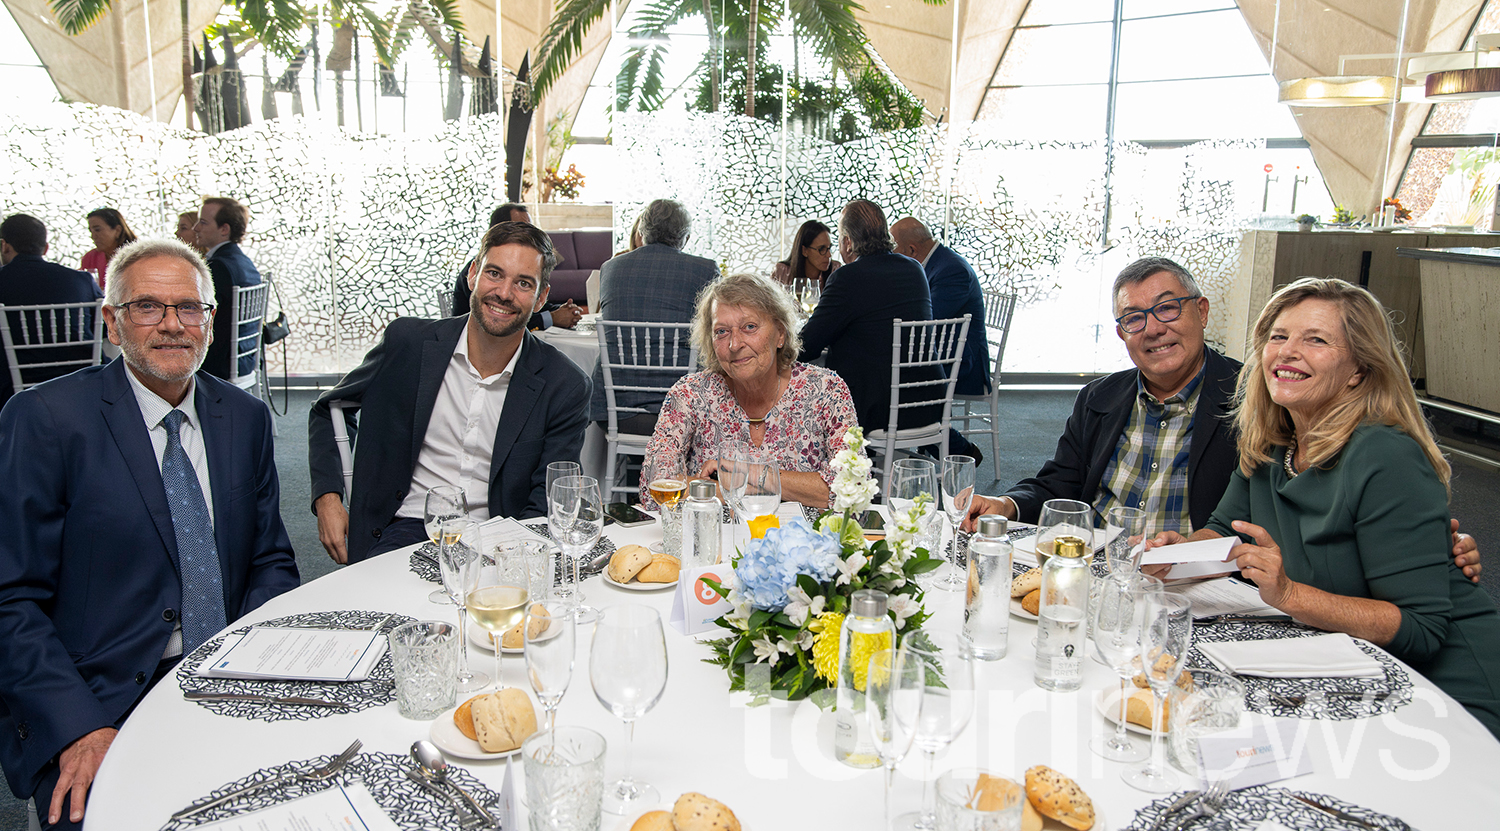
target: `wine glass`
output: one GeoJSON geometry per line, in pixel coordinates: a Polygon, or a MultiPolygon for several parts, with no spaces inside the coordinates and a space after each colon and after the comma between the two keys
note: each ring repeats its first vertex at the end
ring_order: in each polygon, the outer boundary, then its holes
{"type": "MultiPolygon", "coordinates": [[[[925,459],[901,459],[894,462],[887,498],[894,522],[896,513],[904,513],[912,508],[918,497],[924,494],[934,499],[940,495],[935,465],[932,461],[925,459]]],[[[926,504],[919,519],[919,537],[928,537],[938,520],[939,513],[938,504],[933,500],[926,504]]],[[[938,541],[931,546],[935,549],[941,542],[940,525],[937,533],[938,541]]]]}
{"type": "Polygon", "coordinates": [[[460,666],[457,678],[456,691],[465,693],[479,690],[488,684],[489,678],[482,673],[471,671],[469,666],[466,624],[468,616],[466,605],[469,595],[477,585],[482,563],[479,523],[466,517],[446,520],[442,524],[439,551],[439,567],[442,584],[452,602],[458,607],[460,651],[460,666]]]}
{"type": "Polygon", "coordinates": [[[532,590],[533,581],[524,552],[518,544],[497,546],[493,548],[495,566],[481,569],[474,587],[467,595],[467,610],[470,617],[487,631],[494,651],[495,673],[495,686],[497,690],[503,687],[502,672],[503,635],[519,623],[526,613],[530,600],[535,596],[532,590]]]}
{"type": "Polygon", "coordinates": [[[576,624],[572,612],[557,600],[533,605],[524,616],[523,634],[524,653],[528,676],[533,690],[546,711],[549,731],[555,730],[556,710],[571,680],[575,658],[576,624]]]}
{"type": "Polygon", "coordinates": [[[1089,557],[1093,551],[1092,520],[1093,510],[1088,504],[1077,500],[1063,499],[1054,499],[1045,501],[1039,517],[1038,530],[1035,539],[1035,555],[1039,566],[1052,555],[1054,539],[1061,536],[1072,536],[1081,540],[1089,557]]]}
{"type": "MultiPolygon", "coordinates": [[[[1163,705],[1167,693],[1178,677],[1191,647],[1192,635],[1191,602],[1180,595],[1163,592],[1146,597],[1143,601],[1139,654],[1143,671],[1153,694],[1153,725],[1165,725],[1163,705]]],[[[1150,793],[1168,793],[1178,789],[1182,783],[1180,777],[1165,766],[1162,730],[1153,730],[1150,758],[1146,764],[1123,772],[1122,777],[1127,784],[1150,793]]]]}
{"type": "MultiPolygon", "coordinates": [[[[424,525],[430,540],[436,547],[441,544],[440,535],[443,522],[449,520],[463,517],[467,515],[464,490],[455,486],[440,486],[430,489],[425,498],[424,511],[424,525]]],[[[429,602],[442,605],[451,602],[449,594],[441,589],[431,591],[428,597],[429,602]]]]}
{"type": "Polygon", "coordinates": [[[1105,520],[1106,533],[1109,539],[1106,548],[1106,557],[1109,570],[1111,574],[1127,574],[1137,571],[1138,564],[1132,552],[1133,546],[1143,540],[1146,521],[1145,511],[1139,508],[1125,507],[1114,507],[1107,512],[1105,520]]]}
{"type": "Polygon", "coordinates": [[[572,560],[572,592],[567,595],[558,594],[574,609],[579,623],[589,623],[597,619],[597,610],[584,603],[585,598],[580,582],[580,566],[582,559],[588,556],[600,538],[603,524],[603,507],[599,483],[595,478],[584,476],[561,477],[553,484],[549,497],[549,526],[565,557],[572,560]]]}
{"type": "Polygon", "coordinates": [[[913,742],[914,732],[907,726],[917,724],[925,690],[924,663],[901,650],[888,648],[873,652],[868,666],[866,693],[866,715],[877,754],[885,770],[885,828],[890,828],[890,798],[896,767],[906,756],[913,742]]]}
{"type": "Polygon", "coordinates": [[[949,569],[946,576],[935,584],[943,590],[956,591],[965,587],[967,583],[967,570],[966,548],[961,549],[960,524],[967,515],[973,496],[976,473],[976,462],[974,458],[963,455],[949,455],[943,460],[942,481],[943,512],[947,516],[953,532],[953,568],[949,569]]]}
{"type": "Polygon", "coordinates": [[[634,605],[613,606],[600,615],[592,640],[590,659],[590,681],[597,699],[610,711],[625,722],[627,735],[624,752],[624,776],[607,786],[604,804],[610,813],[625,814],[633,805],[652,804],[660,800],[655,787],[632,778],[630,759],[634,722],[653,708],[664,692],[668,674],[668,661],[660,617],[656,609],[634,605]]]}
{"type": "Polygon", "coordinates": [[[1093,640],[1099,656],[1121,679],[1119,718],[1113,737],[1095,736],[1090,745],[1096,754],[1113,761],[1138,761],[1146,757],[1144,752],[1130,742],[1126,730],[1126,718],[1130,680],[1138,666],[1142,617],[1145,601],[1163,591],[1161,581],[1145,575],[1127,572],[1110,574],[1098,582],[1100,588],[1093,621],[1093,640]]]}
{"type": "MultiPolygon", "coordinates": [[[[720,447],[717,470],[718,484],[726,502],[734,512],[736,521],[748,520],[740,502],[749,485],[749,462],[750,448],[742,442],[724,441],[720,447]]],[[[737,525],[733,531],[737,536],[737,525]]]]}
{"type": "Polygon", "coordinates": [[[750,453],[745,466],[747,483],[739,501],[744,513],[744,519],[749,520],[775,513],[781,501],[781,482],[776,459],[770,453],[750,453]]]}
{"type": "MultiPolygon", "coordinates": [[[[552,498],[554,485],[559,479],[582,475],[581,467],[578,462],[564,461],[548,463],[546,477],[546,493],[549,501],[548,520],[549,531],[555,542],[559,539],[560,530],[555,524],[552,518],[553,514],[552,498]]],[[[561,576],[559,585],[553,589],[552,594],[556,597],[566,599],[574,596],[575,588],[567,579],[568,572],[566,561],[562,556],[560,544],[558,550],[560,559],[559,568],[561,576]]]]}
{"type": "Polygon", "coordinates": [[[915,722],[910,721],[910,711],[897,707],[895,715],[902,729],[913,732],[915,745],[923,752],[924,767],[922,808],[920,812],[900,815],[895,820],[894,828],[927,831],[936,827],[935,798],[932,785],[932,769],[936,753],[950,744],[968,724],[974,710],[974,659],[969,641],[956,632],[918,630],[903,637],[900,648],[906,655],[905,660],[921,663],[924,673],[924,694],[915,722]]]}

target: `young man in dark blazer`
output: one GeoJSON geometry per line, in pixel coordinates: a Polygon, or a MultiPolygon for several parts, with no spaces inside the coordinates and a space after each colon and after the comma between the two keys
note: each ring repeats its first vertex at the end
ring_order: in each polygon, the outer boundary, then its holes
{"type": "MultiPolygon", "coordinates": [[[[237,328],[233,319],[233,288],[258,285],[263,281],[259,271],[240,246],[248,225],[248,210],[237,201],[226,197],[211,197],[204,200],[195,229],[199,249],[203,250],[212,276],[217,308],[214,318],[213,340],[203,369],[219,378],[231,378],[231,367],[240,349],[248,347],[259,323],[247,323],[237,328]]],[[[254,373],[259,355],[246,355],[238,359],[237,374],[242,377],[254,373]]]]}
{"type": "Polygon", "coordinates": [[[355,562],[427,539],[422,519],[426,493],[435,486],[458,486],[465,492],[470,515],[480,520],[495,516],[526,518],[546,515],[545,475],[549,462],[578,460],[586,423],[590,380],[568,357],[525,330],[529,317],[546,302],[549,276],[558,259],[546,234],[526,223],[505,222],[488,229],[469,279],[472,292],[469,316],[437,320],[397,319],[360,365],[314,403],[309,416],[309,461],[320,540],[335,562],[355,562]],[[358,427],[350,507],[345,511],[342,469],[334,439],[329,401],[344,400],[351,436],[358,427]]]}

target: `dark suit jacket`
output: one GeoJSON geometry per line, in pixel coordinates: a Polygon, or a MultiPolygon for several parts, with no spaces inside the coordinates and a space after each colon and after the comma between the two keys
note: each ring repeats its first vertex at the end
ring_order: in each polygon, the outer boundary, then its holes
{"type": "MultiPolygon", "coordinates": [[[[349,562],[361,561],[405,499],[449,361],[470,319],[466,316],[435,321],[401,317],[389,325],[380,344],[371,350],[361,364],[315,402],[309,414],[309,460],[314,503],[323,493],[344,493],[342,473],[333,433],[329,401],[344,400],[359,411],[348,537],[349,562]]],[[[545,467],[553,461],[578,461],[582,445],[590,387],[588,376],[556,348],[526,332],[519,361],[511,379],[496,434],[491,465],[488,505],[491,515],[525,518],[546,516],[545,467]]],[[[352,421],[349,434],[356,436],[352,421]]]]}
{"type": "Polygon", "coordinates": [[[932,317],[936,320],[958,318],[969,313],[971,320],[955,394],[966,395],[984,395],[992,389],[985,320],[984,296],[976,273],[964,258],[947,246],[938,243],[925,263],[925,269],[931,297],[932,317]]]}
{"type": "MultiPolygon", "coordinates": [[[[1024,480],[1005,494],[1019,505],[1019,521],[1035,523],[1044,501],[1057,497],[1092,502],[1135,404],[1139,371],[1131,368],[1094,381],[1081,390],[1053,456],[1035,477],[1024,480]]],[[[1188,477],[1188,506],[1193,529],[1202,529],[1217,506],[1238,463],[1236,441],[1229,412],[1241,364],[1206,347],[1205,367],[1190,439],[1188,477]]]]}
{"type": "MultiPolygon", "coordinates": [[[[103,294],[87,273],[47,261],[42,256],[17,254],[9,264],[0,269],[0,305],[35,305],[86,302],[98,299],[103,294]]],[[[33,350],[22,363],[87,359],[90,353],[82,347],[60,347],[55,350],[33,350]]],[[[7,359],[0,350],[0,406],[4,405],[14,392],[7,359]]],[[[65,368],[45,368],[25,371],[22,379],[29,383],[53,378],[71,371],[65,368]]],[[[70,321],[86,330],[93,326],[93,312],[87,312],[70,321]]],[[[11,315],[13,327],[18,325],[19,312],[11,315]]]]}
{"type": "MultiPolygon", "coordinates": [[[[202,370],[221,378],[229,378],[232,357],[241,349],[250,347],[249,341],[237,347],[232,316],[233,286],[247,287],[261,284],[262,277],[253,263],[236,242],[226,242],[216,250],[207,262],[214,283],[216,311],[213,325],[215,338],[209,348],[202,370]]],[[[239,359],[238,373],[243,376],[254,372],[258,356],[248,355],[239,359]]],[[[257,324],[246,324],[240,327],[238,339],[254,338],[257,324]]]]}
{"type": "MultiPolygon", "coordinates": [[[[892,320],[917,321],[933,319],[927,279],[919,263],[898,253],[866,255],[838,269],[829,280],[811,317],[801,330],[802,346],[800,361],[812,362],[827,348],[826,366],[840,375],[850,389],[858,421],[865,432],[889,427],[892,320]]],[[[903,429],[931,424],[941,418],[941,405],[902,409],[898,424],[903,429]]],[[[902,382],[942,377],[939,368],[929,367],[904,373],[902,382]]]]}
{"type": "MultiPolygon", "coordinates": [[[[601,266],[599,307],[597,311],[604,320],[636,322],[687,323],[692,322],[698,294],[720,275],[713,260],[687,254],[663,244],[650,244],[611,258],[601,266]]],[[[676,377],[653,372],[618,371],[611,374],[616,385],[670,386],[676,377]]],[[[643,408],[658,413],[666,393],[621,391],[616,393],[617,405],[643,408]]],[[[594,384],[590,418],[603,422],[608,416],[601,365],[597,361],[591,378],[594,384]]],[[[690,348],[685,338],[678,352],[677,363],[685,364],[690,348]]]]}
{"type": "MultiPolygon", "coordinates": [[[[0,762],[15,793],[33,793],[49,761],[71,741],[95,729],[119,725],[159,663],[181,606],[176,540],[158,463],[122,358],[105,366],[87,368],[15,395],[0,415],[0,528],[0,714],[0,762]]],[[[196,377],[196,411],[203,426],[212,493],[215,538],[223,577],[226,618],[231,622],[300,583],[292,549],[279,512],[279,491],[269,413],[264,404],[237,388],[200,372],[196,377]]]]}
{"type": "MultiPolygon", "coordinates": [[[[452,304],[449,316],[454,317],[469,314],[471,302],[472,293],[468,285],[468,275],[474,260],[469,260],[456,275],[452,304]]],[[[544,305],[543,311],[538,311],[531,316],[528,323],[528,329],[545,329],[551,326],[550,316],[544,317],[542,312],[549,312],[558,308],[563,304],[550,302],[544,305]]]]}

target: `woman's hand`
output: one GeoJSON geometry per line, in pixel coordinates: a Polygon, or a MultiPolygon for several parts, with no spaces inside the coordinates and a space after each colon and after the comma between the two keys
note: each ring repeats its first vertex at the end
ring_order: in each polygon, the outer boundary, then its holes
{"type": "Polygon", "coordinates": [[[1254,544],[1239,543],[1231,550],[1230,556],[1244,575],[1257,585],[1262,600],[1269,605],[1283,611],[1296,585],[1286,576],[1279,547],[1264,528],[1248,522],[1236,520],[1231,524],[1235,531],[1252,537],[1254,544]]]}
{"type": "Polygon", "coordinates": [[[1482,567],[1476,542],[1471,535],[1459,532],[1459,520],[1455,518],[1451,520],[1451,536],[1455,565],[1460,568],[1465,576],[1475,583],[1479,583],[1482,567]]]}
{"type": "MultiPolygon", "coordinates": [[[[1186,542],[1187,538],[1175,531],[1161,531],[1149,538],[1143,546],[1142,555],[1153,548],[1186,542]]],[[[1158,563],[1154,564],[1141,566],[1140,571],[1147,576],[1164,580],[1173,567],[1173,563],[1158,563]]]]}

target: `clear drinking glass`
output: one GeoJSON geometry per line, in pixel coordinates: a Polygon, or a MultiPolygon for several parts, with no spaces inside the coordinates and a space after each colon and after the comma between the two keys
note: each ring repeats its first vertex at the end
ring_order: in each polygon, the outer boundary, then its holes
{"type": "Polygon", "coordinates": [[[663,535],[662,552],[680,559],[682,555],[682,502],[688,490],[687,477],[682,475],[658,475],[649,482],[647,492],[659,507],[659,517],[663,535]]]}
{"type": "Polygon", "coordinates": [[[571,680],[574,665],[576,646],[576,625],[572,611],[556,600],[534,604],[525,616],[523,629],[524,651],[528,677],[533,690],[546,711],[548,731],[555,731],[556,710],[571,680]]]}
{"type": "Polygon", "coordinates": [[[743,519],[749,520],[775,513],[781,502],[781,486],[778,463],[770,453],[754,452],[748,456],[746,465],[747,481],[744,491],[739,500],[744,514],[743,519]]]}
{"type": "Polygon", "coordinates": [[[1140,650],[1142,616],[1146,600],[1163,592],[1161,581],[1148,576],[1127,572],[1109,574],[1106,578],[1097,582],[1100,588],[1093,623],[1093,640],[1099,656],[1120,678],[1119,719],[1112,737],[1095,736],[1089,746],[1098,755],[1114,761],[1138,761],[1145,758],[1145,752],[1129,740],[1126,727],[1126,713],[1132,677],[1136,671],[1140,650]]]}
{"type": "MultiPolygon", "coordinates": [[[[467,515],[464,491],[456,486],[440,486],[430,489],[425,498],[424,511],[424,526],[431,542],[436,546],[441,546],[440,536],[442,523],[448,520],[463,518],[467,515]]],[[[428,597],[429,602],[441,605],[450,603],[451,599],[447,592],[440,588],[431,592],[428,597]]]]}
{"type": "Polygon", "coordinates": [[[737,545],[738,522],[749,519],[740,503],[749,483],[750,448],[742,442],[726,441],[721,444],[717,470],[718,484],[725,501],[733,511],[736,522],[731,541],[732,546],[737,545]]]}
{"type": "Polygon", "coordinates": [[[976,473],[976,462],[974,458],[963,455],[949,455],[943,461],[941,488],[942,496],[942,509],[949,521],[953,534],[953,558],[945,576],[935,584],[939,588],[951,591],[957,591],[965,587],[967,575],[966,551],[961,549],[960,524],[967,515],[973,495],[976,473]]]}
{"type": "Polygon", "coordinates": [[[1035,544],[1035,555],[1040,566],[1052,553],[1053,541],[1060,536],[1074,536],[1084,540],[1086,554],[1091,558],[1093,549],[1093,510],[1087,503],[1066,499],[1054,499],[1045,501],[1040,514],[1035,544]]]}
{"type": "Polygon", "coordinates": [[[885,827],[889,829],[891,820],[890,800],[896,768],[910,750],[914,736],[911,726],[917,723],[925,690],[924,663],[916,659],[908,659],[906,653],[898,649],[882,649],[872,653],[867,673],[866,698],[866,714],[878,756],[884,768],[885,827]]]}
{"type": "Polygon", "coordinates": [[[549,527],[567,559],[572,560],[572,597],[557,593],[576,610],[579,623],[589,623],[597,619],[598,611],[585,603],[585,598],[580,582],[580,566],[582,559],[589,555],[601,536],[603,524],[603,507],[599,482],[591,476],[560,477],[553,485],[549,494],[549,527]]]}
{"type": "MultiPolygon", "coordinates": [[[[560,529],[556,527],[552,519],[554,508],[552,501],[555,483],[560,479],[568,477],[582,476],[582,468],[577,462],[559,461],[550,463],[547,468],[546,491],[549,502],[548,518],[549,530],[555,542],[559,540],[560,529]]],[[[566,599],[575,597],[576,586],[569,582],[567,564],[560,545],[557,546],[559,561],[558,566],[561,577],[559,584],[553,590],[554,596],[566,599]]]]}
{"type": "MultiPolygon", "coordinates": [[[[937,499],[940,495],[935,465],[928,459],[900,459],[895,462],[892,469],[891,481],[887,494],[887,503],[893,513],[909,511],[919,496],[925,494],[933,499],[925,508],[919,520],[919,545],[929,548],[929,553],[935,554],[941,543],[941,529],[938,518],[940,514],[937,499]]],[[[929,572],[921,579],[925,585],[936,579],[936,572],[929,572]]]]}
{"type": "Polygon", "coordinates": [[[1227,776],[1230,772],[1222,769],[1205,769],[1199,764],[1198,744],[1201,737],[1237,729],[1243,716],[1245,689],[1243,684],[1229,674],[1209,669],[1185,669],[1194,679],[1190,689],[1174,683],[1169,694],[1167,743],[1169,759],[1174,767],[1186,773],[1203,787],[1227,776]]]}
{"type": "Polygon", "coordinates": [[[457,676],[456,691],[465,693],[476,691],[484,687],[490,679],[482,673],[472,671],[469,666],[466,624],[468,616],[466,605],[468,597],[477,585],[482,564],[479,523],[464,517],[445,521],[441,527],[441,540],[439,548],[439,570],[443,586],[451,601],[458,609],[458,626],[460,643],[460,664],[457,676]]]}
{"type": "Polygon", "coordinates": [[[1132,573],[1138,570],[1138,564],[1132,552],[1132,548],[1141,542],[1144,537],[1146,522],[1145,510],[1128,507],[1113,507],[1107,513],[1105,519],[1105,529],[1109,539],[1106,549],[1106,555],[1109,571],[1114,574],[1132,573]]]}
{"type": "Polygon", "coordinates": [[[557,730],[539,731],[524,741],[521,748],[530,831],[596,831],[600,828],[604,761],[607,745],[600,733],[581,727],[565,727],[557,730]]]}
{"type": "Polygon", "coordinates": [[[655,609],[634,605],[612,606],[600,615],[592,639],[590,659],[590,681],[597,699],[626,725],[623,776],[606,787],[605,808],[611,813],[624,814],[634,805],[656,803],[660,795],[653,786],[635,780],[630,773],[634,722],[653,708],[664,692],[668,674],[668,660],[660,617],[655,609]]]}
{"type": "Polygon", "coordinates": [[[937,827],[943,831],[1020,831],[1025,798],[1024,790],[1020,788],[987,791],[983,799],[975,799],[979,785],[983,778],[999,776],[989,771],[969,768],[959,768],[944,773],[937,779],[937,827]]]}
{"type": "Polygon", "coordinates": [[[455,704],[455,671],[459,649],[455,627],[451,624],[437,621],[413,621],[397,627],[387,635],[390,646],[398,711],[404,717],[417,720],[431,720],[455,704]]]}
{"type": "MultiPolygon", "coordinates": [[[[1153,693],[1153,724],[1163,724],[1163,705],[1167,692],[1174,684],[1191,647],[1192,639],[1191,602],[1180,595],[1164,592],[1148,597],[1143,601],[1140,646],[1142,668],[1153,693]]],[[[1121,776],[1127,784],[1150,793],[1170,793],[1183,785],[1182,777],[1165,766],[1161,731],[1153,732],[1150,760],[1143,766],[1124,771],[1121,776]]]]}
{"type": "MultiPolygon", "coordinates": [[[[925,689],[916,722],[903,724],[902,728],[913,732],[915,745],[923,752],[924,766],[922,808],[920,812],[902,814],[896,818],[893,828],[929,831],[936,827],[935,805],[932,782],[932,769],[937,751],[947,747],[968,725],[974,709],[974,660],[969,642],[956,632],[918,630],[903,637],[900,649],[906,654],[905,660],[925,663],[925,689]]],[[[899,707],[895,712],[898,720],[906,718],[909,713],[899,707]]]]}

